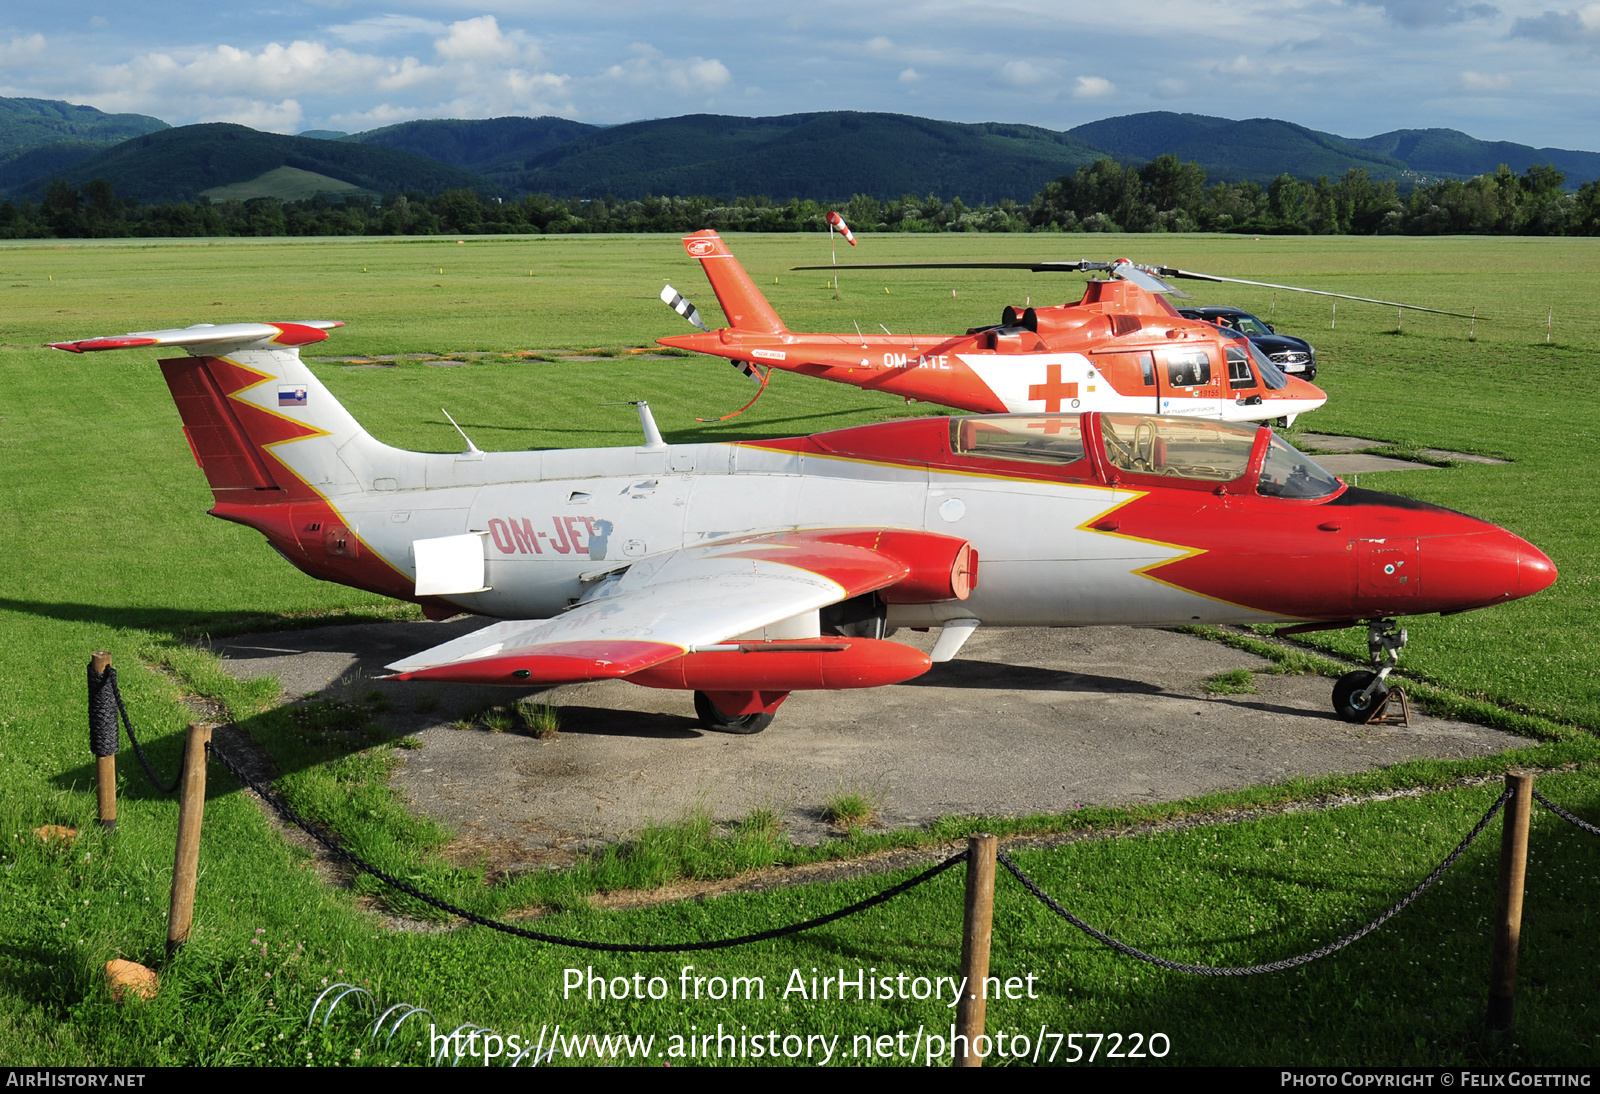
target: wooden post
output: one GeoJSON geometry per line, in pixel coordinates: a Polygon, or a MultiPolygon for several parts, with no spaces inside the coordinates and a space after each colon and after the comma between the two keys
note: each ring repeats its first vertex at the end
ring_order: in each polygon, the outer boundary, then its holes
{"type": "Polygon", "coordinates": [[[1513,1028],[1513,1008],[1527,857],[1528,831],[1534,779],[1529,773],[1507,773],[1506,785],[1511,794],[1504,807],[1499,872],[1499,884],[1488,1008],[1488,1027],[1492,1035],[1508,1032],[1513,1028]]]}
{"type": "Polygon", "coordinates": [[[984,986],[989,970],[994,888],[996,869],[997,837],[987,833],[969,837],[960,975],[964,978],[966,987],[957,1007],[957,1035],[961,1045],[951,1044],[955,1067],[981,1067],[983,1059],[975,1052],[978,1037],[985,1037],[986,1002],[984,986]]]}
{"type": "Polygon", "coordinates": [[[169,959],[187,941],[192,923],[206,782],[207,745],[214,727],[209,723],[191,723],[187,730],[179,789],[180,807],[168,927],[167,952],[169,959]]]}
{"type": "MultiPolygon", "coordinates": [[[[116,799],[116,764],[114,755],[96,756],[98,816],[100,824],[107,829],[114,829],[116,825],[117,804],[116,799]]],[[[96,674],[103,675],[111,665],[112,659],[110,652],[98,651],[92,654],[91,667],[96,674]]]]}

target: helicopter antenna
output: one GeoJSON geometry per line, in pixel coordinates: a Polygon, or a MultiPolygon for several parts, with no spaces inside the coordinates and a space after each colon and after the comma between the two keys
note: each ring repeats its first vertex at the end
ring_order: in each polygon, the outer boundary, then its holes
{"type": "Polygon", "coordinates": [[[467,446],[466,453],[471,454],[482,455],[482,452],[466,434],[459,425],[447,411],[441,408],[441,411],[450,423],[461,435],[467,446]]]}

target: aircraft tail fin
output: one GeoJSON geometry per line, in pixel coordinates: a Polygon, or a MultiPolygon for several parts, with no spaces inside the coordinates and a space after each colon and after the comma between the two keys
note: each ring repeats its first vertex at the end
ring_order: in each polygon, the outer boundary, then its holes
{"type": "Polygon", "coordinates": [[[782,321],[716,232],[708,229],[683,238],[683,242],[689,255],[700,260],[716,295],[732,328],[759,333],[779,334],[787,331],[782,321]]]}
{"type": "Polygon", "coordinates": [[[81,353],[108,349],[183,347],[190,355],[159,361],[179,413],[190,448],[220,504],[253,506],[320,499],[370,488],[361,476],[385,446],[371,438],[299,358],[300,346],[324,340],[335,321],[313,321],[298,323],[208,325],[50,344],[55,348],[81,353]]]}

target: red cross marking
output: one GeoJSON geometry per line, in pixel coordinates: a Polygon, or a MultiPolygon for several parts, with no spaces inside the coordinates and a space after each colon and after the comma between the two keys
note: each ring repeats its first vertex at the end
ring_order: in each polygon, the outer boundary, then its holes
{"type": "Polygon", "coordinates": [[[1028,400],[1045,400],[1045,412],[1056,413],[1061,412],[1063,399],[1076,399],[1078,395],[1078,386],[1077,382],[1062,384],[1060,364],[1051,364],[1046,366],[1046,383],[1030,385],[1028,389],[1028,400]]]}
{"type": "Polygon", "coordinates": [[[1032,422],[1028,424],[1028,429],[1042,429],[1046,435],[1058,435],[1065,429],[1071,429],[1076,430],[1078,423],[1076,419],[1051,418],[1041,421],[1032,422]]]}

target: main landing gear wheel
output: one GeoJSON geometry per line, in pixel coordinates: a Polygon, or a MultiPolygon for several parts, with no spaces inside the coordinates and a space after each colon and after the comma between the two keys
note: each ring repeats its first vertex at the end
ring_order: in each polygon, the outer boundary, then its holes
{"type": "Polygon", "coordinates": [[[722,732],[745,735],[759,733],[770,725],[774,717],[772,713],[761,712],[740,716],[729,716],[722,713],[704,692],[696,691],[694,695],[694,706],[700,722],[706,729],[722,732]]]}
{"type": "Polygon", "coordinates": [[[1376,673],[1364,670],[1356,670],[1341,676],[1336,683],[1332,695],[1332,703],[1340,719],[1357,724],[1365,724],[1372,715],[1373,711],[1381,707],[1388,695],[1388,686],[1382,682],[1369,691],[1369,687],[1376,678],[1376,673]]]}

